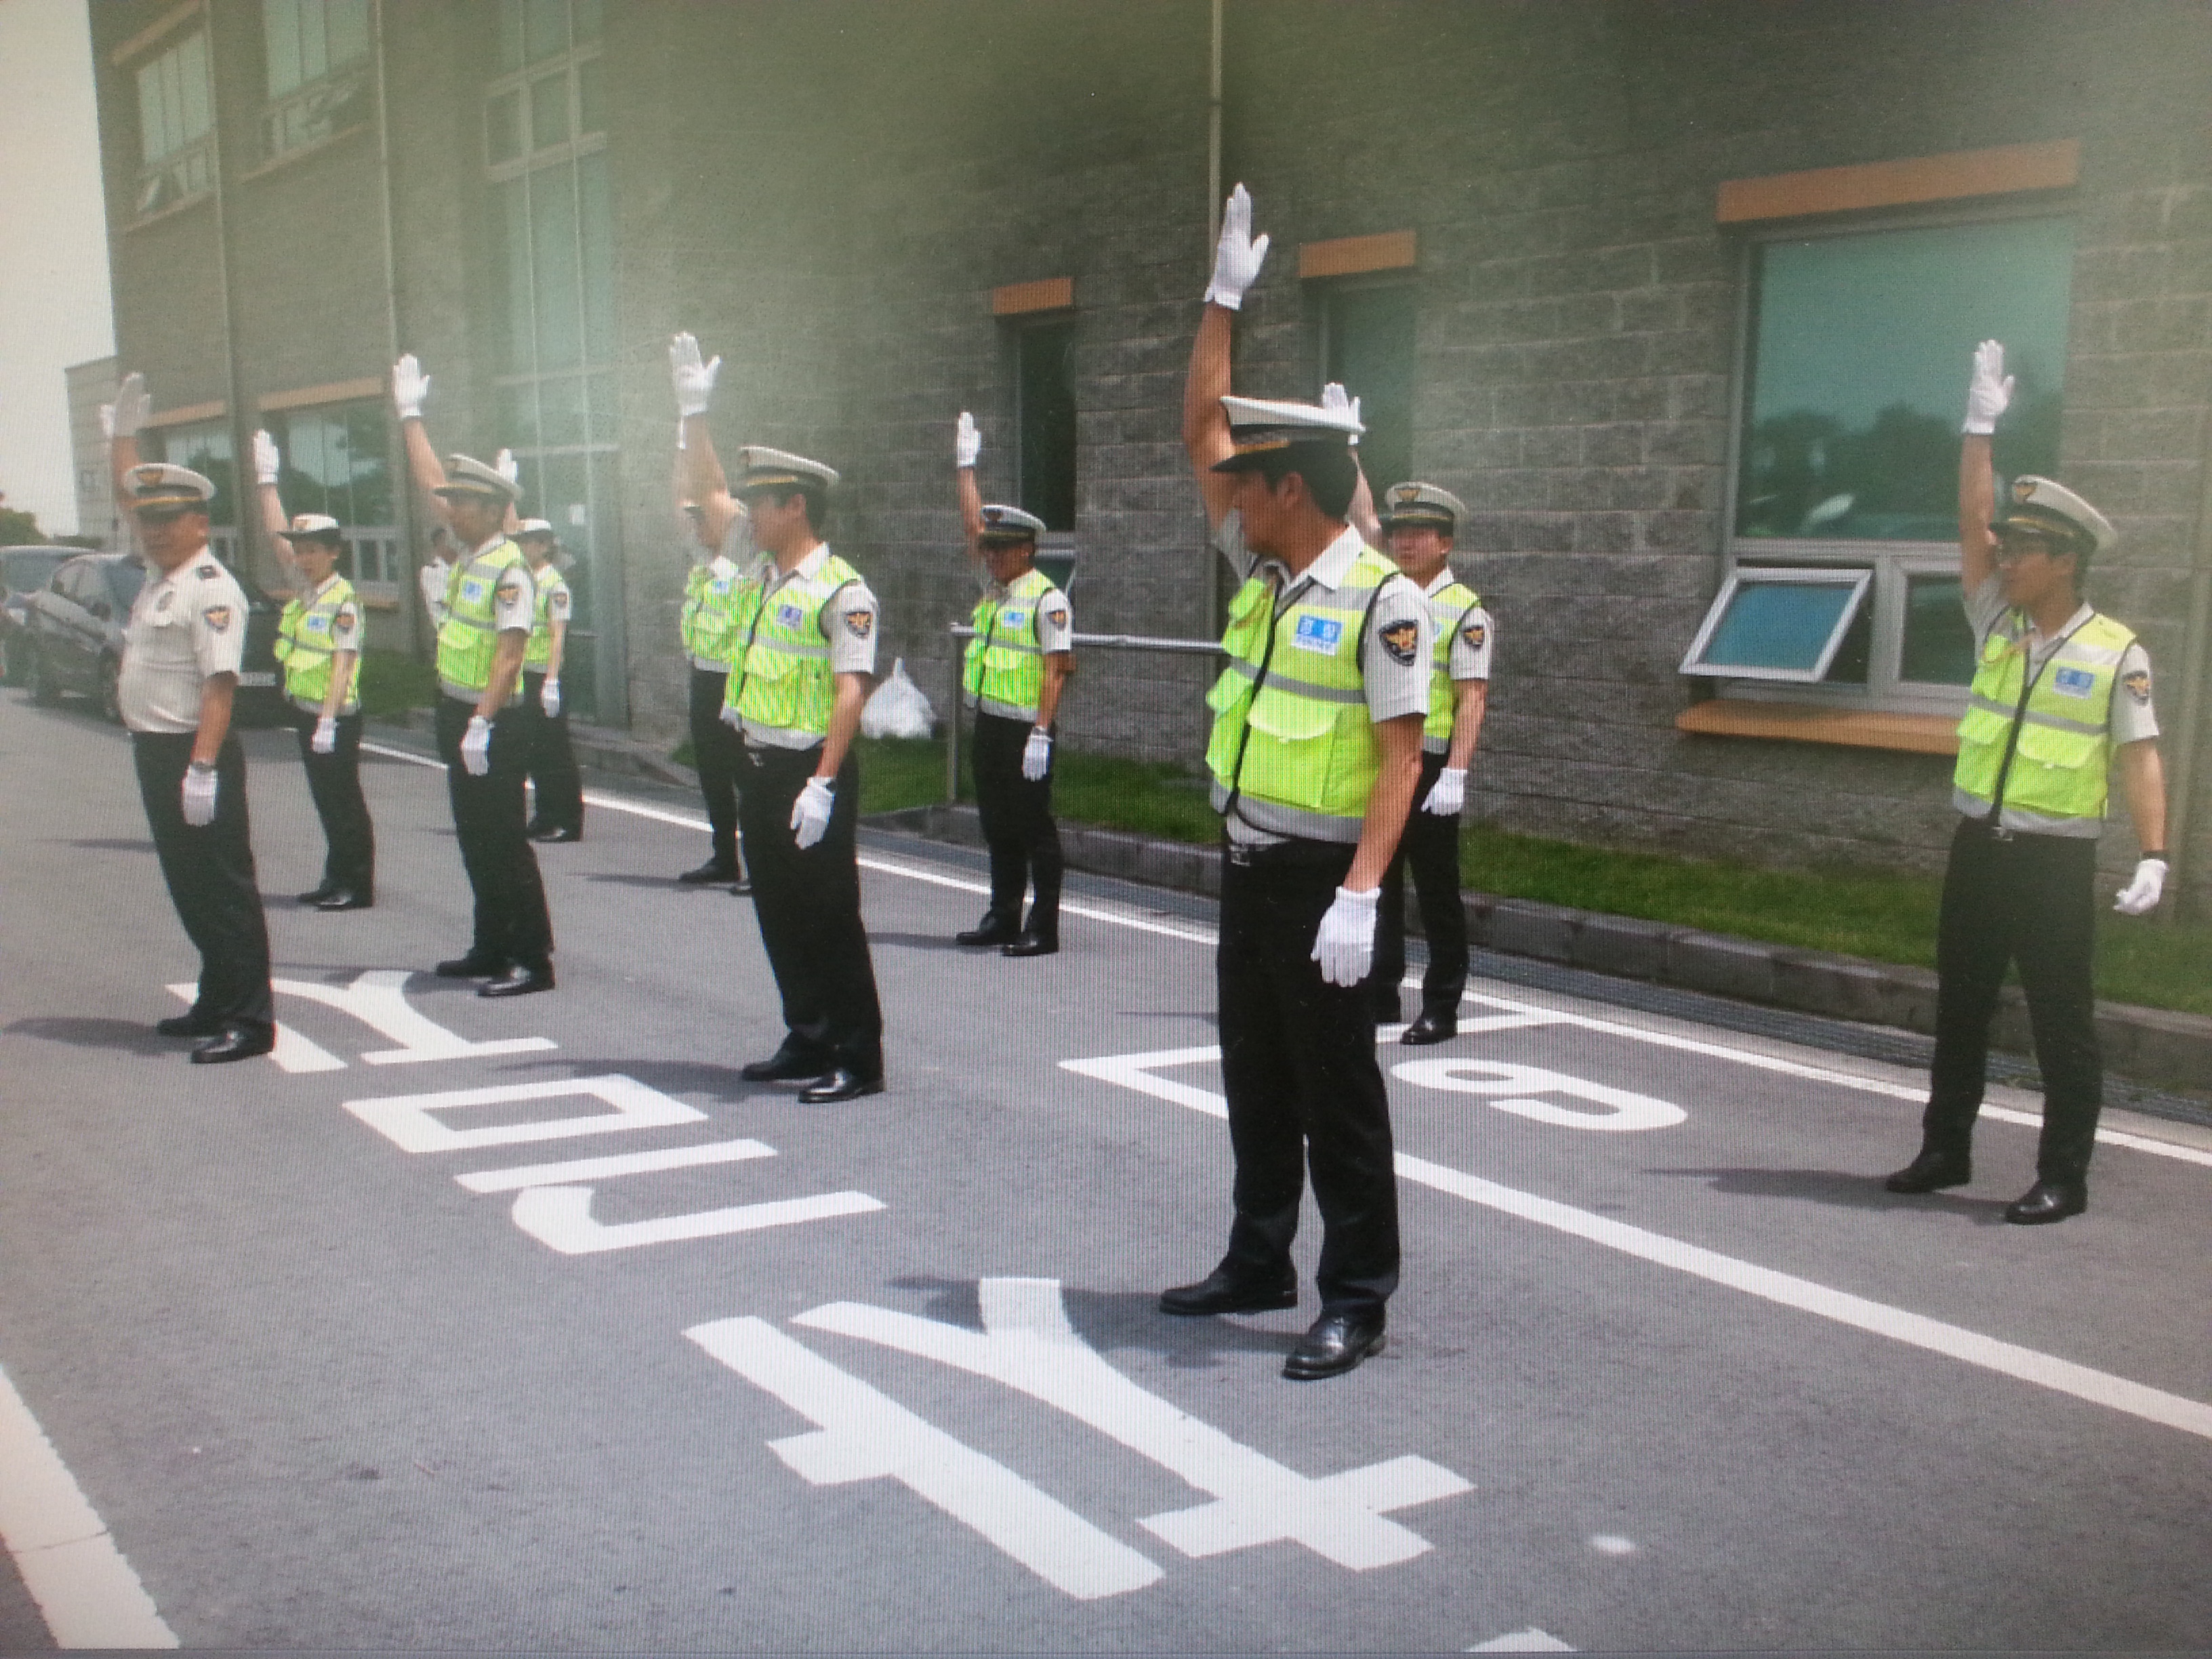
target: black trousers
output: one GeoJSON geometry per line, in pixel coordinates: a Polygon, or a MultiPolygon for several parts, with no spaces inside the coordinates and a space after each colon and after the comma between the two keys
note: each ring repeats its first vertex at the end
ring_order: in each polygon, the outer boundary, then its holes
{"type": "Polygon", "coordinates": [[[1354,848],[1296,841],[1242,862],[1224,846],[1217,966],[1222,1065],[1235,1169],[1235,1218],[1223,1267],[1242,1277],[1286,1275],[1308,1171],[1325,1231],[1316,1281],[1325,1309],[1379,1309],[1399,1282],[1400,1246],[1389,1100],[1375,1052],[1375,1023],[1367,987],[1340,988],[1326,982],[1311,955],[1319,925],[1350,866],[1354,848]]]}
{"type": "Polygon", "coordinates": [[[437,740],[447,767],[449,795],[461,856],[476,899],[471,955],[480,962],[516,963],[537,969],[549,965],[552,945],[551,927],[538,866],[527,834],[524,790],[532,732],[526,709],[511,705],[494,720],[489,773],[480,777],[469,775],[462,763],[459,748],[477,705],[444,695],[436,711],[437,740]]]}
{"type": "Polygon", "coordinates": [[[856,839],[860,787],[857,757],[848,754],[835,780],[833,814],[823,840],[801,851],[789,823],[793,804],[819,762],[820,750],[789,750],[755,745],[743,748],[744,772],[738,796],[740,821],[754,886],[754,908],[764,946],[781,994],[787,1045],[869,1079],[882,1075],[882,1015],[867,939],[860,915],[856,839]]]}
{"type": "Polygon", "coordinates": [[[133,733],[133,765],[164,878],[180,921],[202,959],[193,1014],[206,1019],[268,1030],[273,1025],[269,940],[251,846],[245,759],[236,735],[228,736],[218,754],[216,813],[211,823],[194,828],[184,821],[179,789],[191,759],[195,734],[133,733]]]}
{"type": "Polygon", "coordinates": [[[1938,943],[1939,987],[1936,1048],[1923,1130],[1929,1149],[1966,1154],[1983,1097],[1989,1030],[2008,964],[2018,962],[2045,1089],[2045,1115],[2037,1160],[2040,1179],[2081,1180],[2090,1161],[2101,1103],[2102,1055],[2094,1021],[2094,881],[2096,843],[2093,839],[2027,835],[2001,838],[1978,822],[1963,819],[1954,836],[1942,896],[1938,943]]]}
{"type": "Polygon", "coordinates": [[[368,898],[374,896],[374,851],[373,826],[360,778],[359,753],[364,718],[359,714],[337,718],[335,750],[328,756],[313,752],[312,742],[319,716],[294,706],[290,711],[310,793],[326,838],[326,854],[321,884],[368,898]]]}
{"type": "Polygon", "coordinates": [[[738,787],[743,760],[738,737],[720,719],[727,679],[726,672],[700,669],[695,665],[690,672],[689,714],[695,765],[712,833],[712,863],[737,880],[744,868],[738,847],[738,787]]]}
{"type": "Polygon", "coordinates": [[[520,713],[526,716],[531,733],[527,775],[535,790],[535,808],[529,823],[532,830],[556,827],[580,832],[584,810],[580,777],[570,740],[566,708],[559,716],[545,716],[540,699],[545,676],[543,672],[526,669],[522,673],[526,697],[520,713]]]}
{"type": "Polygon", "coordinates": [[[1025,890],[1034,882],[1035,901],[1029,921],[1032,929],[1055,936],[1065,862],[1051,805],[1051,775],[1036,782],[1024,778],[1020,767],[1032,724],[979,710],[974,716],[973,770],[981,827],[990,860],[992,913],[1019,924],[1025,890]]]}
{"type": "Polygon", "coordinates": [[[1421,1005],[1424,1012],[1455,1018],[1464,992],[1468,971],[1468,933],[1461,890],[1460,815],[1440,816],[1422,811],[1421,804],[1443,769],[1447,755],[1423,752],[1420,783],[1396,851],[1382,884],[1370,988],[1377,1012],[1395,1020],[1400,1014],[1400,985],[1405,971],[1405,884],[1410,870],[1423,924],[1428,958],[1423,981],[1421,1005]]]}

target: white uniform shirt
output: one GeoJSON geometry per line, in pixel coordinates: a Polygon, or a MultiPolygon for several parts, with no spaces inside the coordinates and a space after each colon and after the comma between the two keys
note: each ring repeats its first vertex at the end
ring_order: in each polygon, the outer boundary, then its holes
{"type": "MultiPolygon", "coordinates": [[[[1401,573],[1388,579],[1377,592],[1364,629],[1361,661],[1362,678],[1371,723],[1410,715],[1426,716],[1433,653],[1433,632],[1425,596],[1401,573]],[[1411,622],[1417,631],[1412,649],[1402,655],[1385,643],[1383,635],[1393,625],[1411,622]]],[[[1332,590],[1340,585],[1364,544],[1358,531],[1348,527],[1295,580],[1279,561],[1255,555],[1244,542],[1240,513],[1231,509],[1214,532],[1214,544],[1243,582],[1257,574],[1278,587],[1274,614],[1279,617],[1316,586],[1332,590]]],[[[1268,846],[1287,839],[1258,830],[1233,816],[1225,821],[1231,839],[1243,846],[1268,846]]]]}
{"type": "MultiPolygon", "coordinates": [[[[526,559],[500,571],[492,597],[493,620],[495,631],[533,631],[536,624],[536,584],[526,559]]],[[[471,556],[471,562],[510,538],[501,532],[476,549],[471,556]]]]}
{"type": "MultiPolygon", "coordinates": [[[[1000,613],[1000,625],[1012,634],[1030,630],[1041,650],[1047,654],[1073,652],[1074,630],[1071,603],[1062,590],[1050,586],[1036,599],[1033,618],[1030,606],[1025,602],[1000,613]]],[[[989,579],[987,574],[982,581],[982,598],[1003,605],[1007,599],[1008,586],[989,579]]]]}
{"type": "MultiPolygon", "coordinates": [[[[357,594],[337,608],[330,621],[328,642],[333,651],[359,651],[365,649],[365,617],[357,594]]],[[[330,587],[342,579],[335,570],[326,581],[298,595],[302,611],[311,611],[330,587]]]]}
{"type": "Polygon", "coordinates": [[[204,549],[170,574],[151,568],[125,624],[124,653],[118,683],[118,699],[125,726],[135,732],[182,733],[196,732],[200,722],[204,681],[210,676],[240,672],[249,610],[245,595],[234,576],[204,549]]]}
{"type": "Polygon", "coordinates": [[[442,626],[446,617],[446,594],[453,567],[449,562],[434,556],[418,571],[418,584],[426,614],[434,629],[442,626]]]}
{"type": "MultiPolygon", "coordinates": [[[[877,654],[878,602],[863,580],[854,579],[824,602],[817,616],[818,625],[829,648],[829,668],[833,674],[853,673],[873,676],[877,654]]],[[[818,544],[787,574],[779,571],[772,559],[764,555],[748,578],[764,586],[760,616],[771,616],[779,592],[793,581],[817,577],[831,556],[827,543],[818,544]]],[[[769,746],[802,749],[815,747],[823,739],[803,730],[766,726],[746,719],[743,727],[745,740],[769,746]]]]}

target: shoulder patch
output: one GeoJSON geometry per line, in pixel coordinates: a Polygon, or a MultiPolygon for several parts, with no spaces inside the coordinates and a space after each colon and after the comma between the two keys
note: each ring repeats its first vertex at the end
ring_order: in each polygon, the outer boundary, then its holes
{"type": "Polygon", "coordinates": [[[510,572],[500,579],[496,590],[498,596],[504,599],[511,599],[521,591],[522,580],[519,576],[510,572]]]}
{"type": "Polygon", "coordinates": [[[1471,648],[1480,649],[1486,645],[1487,635],[1486,624],[1479,618],[1472,618],[1467,622],[1462,629],[1462,636],[1471,648]]]}
{"type": "Polygon", "coordinates": [[[2148,670],[2133,670],[2122,677],[2122,684],[2132,700],[2140,706],[2148,706],[2152,696],[2152,678],[2148,670]]]}
{"type": "Polygon", "coordinates": [[[1063,605],[1056,605],[1046,611],[1047,621],[1055,629],[1064,629],[1068,625],[1069,617],[1068,610],[1063,605]]]}
{"type": "Polygon", "coordinates": [[[866,610],[853,610],[844,613],[843,621],[848,631],[856,639],[866,641],[871,636],[875,619],[875,612],[866,610]]]}
{"type": "Polygon", "coordinates": [[[1378,630],[1377,636],[1392,660],[1401,665],[1412,665],[1416,659],[1419,629],[1417,623],[1412,620],[1404,620],[1389,623],[1378,630]]]}
{"type": "Polygon", "coordinates": [[[227,605],[218,605],[207,607],[202,611],[202,619],[210,628],[217,632],[226,631],[232,620],[232,609],[227,605]]]}

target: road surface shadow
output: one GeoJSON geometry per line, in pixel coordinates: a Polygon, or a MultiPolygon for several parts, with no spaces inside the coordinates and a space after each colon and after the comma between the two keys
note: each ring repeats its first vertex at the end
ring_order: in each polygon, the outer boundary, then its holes
{"type": "Polygon", "coordinates": [[[565,1057],[514,1062],[501,1068],[507,1072],[555,1071],[585,1077],[618,1073],[667,1095],[701,1094],[719,1103],[735,1103],[766,1094],[788,1094],[795,1102],[794,1085],[763,1084],[743,1079],[738,1066],[682,1060],[565,1057]]]}
{"type": "MultiPolygon", "coordinates": [[[[1085,1341],[1102,1353],[1133,1350],[1158,1354],[1176,1369],[1212,1369],[1233,1354],[1256,1352],[1276,1356],[1286,1354],[1303,1334],[1307,1320],[1297,1315],[1297,1330],[1263,1330],[1218,1317],[1179,1317],[1164,1315],[1158,1310],[1157,1291],[1092,1291],[1063,1285],[1062,1302],[1070,1322],[1085,1341]]],[[[911,1274],[890,1281],[900,1289],[927,1292],[929,1299],[921,1316],[972,1330],[982,1329],[976,1281],[911,1274]]]]}
{"type": "Polygon", "coordinates": [[[15,1021],[4,1029],[9,1034],[29,1036],[85,1048],[118,1050],[141,1055],[172,1055],[188,1052],[185,1040],[165,1038],[152,1030],[150,1024],[88,1017],[34,1017],[15,1021]]]}
{"type": "Polygon", "coordinates": [[[613,884],[644,889],[684,892],[712,892],[726,895],[728,883],[687,885],[679,884],[673,876],[656,876],[613,872],[585,872],[581,879],[595,884],[613,884]]]}
{"type": "Polygon", "coordinates": [[[1867,1211],[1932,1210],[1957,1215],[1983,1224],[2000,1224],[2008,1199],[1965,1197],[1951,1192],[1919,1195],[1891,1194],[1882,1185],[1885,1176],[1833,1170],[1738,1168],[1648,1170],[1644,1173],[1708,1179],[1715,1193],[1727,1195],[1798,1199],[1838,1207],[1867,1211]]]}
{"type": "Polygon", "coordinates": [[[867,936],[871,947],[885,946],[928,951],[956,952],[981,958],[998,954],[996,947],[958,945],[951,935],[872,931],[867,936]]]}
{"type": "Polygon", "coordinates": [[[155,843],[149,839],[105,838],[85,838],[65,840],[59,838],[48,838],[75,848],[87,850],[151,853],[155,851],[155,843]]]}

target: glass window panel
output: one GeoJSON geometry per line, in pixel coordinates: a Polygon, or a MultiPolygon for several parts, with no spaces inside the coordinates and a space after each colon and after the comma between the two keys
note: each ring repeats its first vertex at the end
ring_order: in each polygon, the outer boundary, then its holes
{"type": "Polygon", "coordinates": [[[215,526],[234,527],[237,525],[237,503],[232,443],[227,427],[214,422],[169,429],[161,439],[159,458],[200,471],[217,487],[210,506],[210,520],[215,526]]]}
{"type": "Polygon", "coordinates": [[[575,0],[572,12],[574,39],[579,44],[600,38],[603,27],[603,0],[575,0]]]}
{"type": "Polygon", "coordinates": [[[583,60],[577,67],[579,84],[579,133],[588,134],[603,131],[605,125],[601,70],[602,61],[598,56],[583,60]]]}
{"type": "Polygon", "coordinates": [[[383,404],[377,400],[365,400],[348,406],[344,415],[351,468],[352,502],[356,522],[367,526],[390,526],[396,522],[389,453],[389,428],[383,404]]]}
{"type": "Polygon", "coordinates": [[[536,366],[532,331],[532,273],[530,264],[528,179],[516,179],[495,186],[501,205],[496,264],[504,278],[501,287],[506,296],[506,368],[509,373],[532,373],[536,366]]]}
{"type": "Polygon", "coordinates": [[[1997,467],[2007,473],[2056,470],[2074,239],[2069,219],[2035,219],[1920,228],[1761,245],[1755,252],[1756,314],[1735,521],[1738,536],[1948,541],[1956,535],[1956,435],[1967,368],[1977,341],[2002,338],[2019,389],[1997,440],[1997,467]]]}
{"type": "Polygon", "coordinates": [[[523,0],[525,37],[527,61],[535,63],[569,50],[567,0],[523,0]]]}
{"type": "Polygon", "coordinates": [[[302,0],[264,0],[264,33],[270,97],[276,98],[296,88],[301,82],[299,50],[299,10],[302,0]]]}
{"type": "Polygon", "coordinates": [[[545,380],[540,386],[541,442],[549,447],[580,446],[590,441],[586,406],[586,382],[581,377],[563,376],[545,380]]]}
{"type": "Polygon", "coordinates": [[[368,0],[327,0],[328,61],[332,68],[343,66],[368,56],[369,46],[368,0]]]}
{"type": "Polygon", "coordinates": [[[1766,581],[1747,577],[1740,582],[1713,630],[1701,658],[1707,672],[1716,668],[1767,669],[1811,675],[1854,602],[1854,588],[1844,584],[1766,581]]]}
{"type": "Polygon", "coordinates": [[[495,66],[501,71],[509,71],[520,68],[524,61],[522,0],[500,0],[495,66]]]}
{"type": "Polygon", "coordinates": [[[1972,633],[1963,610],[1960,580],[1955,576],[1909,576],[1899,676],[1904,681],[1966,686],[1972,681],[1976,657],[1972,633]]]}
{"type": "Polygon", "coordinates": [[[330,66],[325,9],[322,0],[301,0],[299,9],[300,29],[300,63],[302,82],[317,79],[327,73],[330,66]]]}
{"type": "Polygon", "coordinates": [[[167,153],[168,146],[161,112],[161,69],[159,63],[141,66],[137,74],[143,159],[149,166],[167,153]]]}
{"type": "Polygon", "coordinates": [[[582,158],[576,166],[580,222],[580,258],[583,292],[586,362],[612,362],[617,355],[613,288],[614,265],[612,216],[606,155],[601,153],[582,158]]]}
{"type": "Polygon", "coordinates": [[[498,431],[500,444],[520,451],[541,446],[536,387],[532,383],[503,386],[497,390],[498,431]]]}
{"type": "Polygon", "coordinates": [[[1362,404],[1362,417],[1367,429],[1361,441],[1360,459],[1375,489],[1412,477],[1413,399],[1415,354],[1415,292],[1408,283],[1386,287],[1345,289],[1333,293],[1328,300],[1326,380],[1341,382],[1362,404]]]}
{"type": "Polygon", "coordinates": [[[574,169],[562,166],[541,169],[529,175],[532,262],[538,368],[541,372],[577,367],[582,361],[581,300],[579,280],[574,169]]]}
{"type": "Polygon", "coordinates": [[[486,105],[485,116],[487,161],[495,166],[517,160],[525,152],[521,125],[521,94],[519,88],[492,98],[486,105]]]}
{"type": "Polygon", "coordinates": [[[179,137],[186,143],[204,135],[211,125],[211,102],[209,79],[207,37],[204,32],[190,36],[179,47],[177,53],[181,96],[179,137]]]}
{"type": "Polygon", "coordinates": [[[1050,531],[1073,531],[1076,510],[1077,433],[1073,367],[1074,324],[1069,319],[1024,327],[1017,336],[1018,434],[1018,465],[1020,506],[1043,520],[1050,531]]]}
{"type": "Polygon", "coordinates": [[[587,377],[586,390],[589,401],[587,414],[587,441],[611,443],[617,440],[617,412],[615,375],[605,373],[587,377]]]}
{"type": "Polygon", "coordinates": [[[564,71],[540,77],[530,84],[530,145],[534,151],[567,142],[570,136],[568,74],[564,71]]]}

